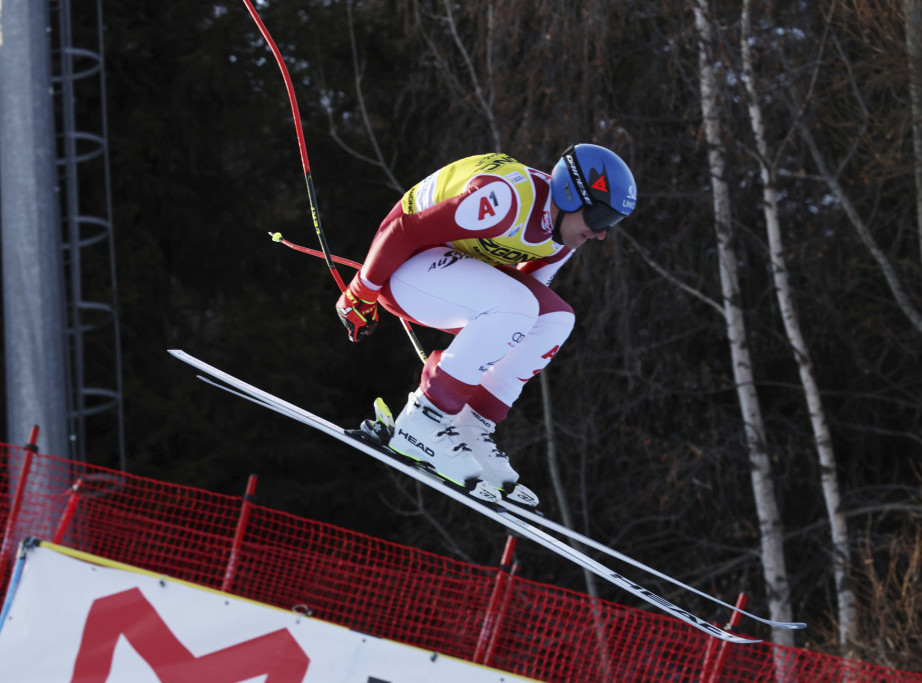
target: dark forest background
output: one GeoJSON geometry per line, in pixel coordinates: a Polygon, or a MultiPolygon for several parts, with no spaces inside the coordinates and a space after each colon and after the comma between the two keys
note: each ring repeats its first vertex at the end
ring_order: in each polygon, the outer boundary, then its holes
{"type": "MultiPolygon", "coordinates": [[[[607,145],[626,158],[638,182],[639,204],[621,234],[583,248],[554,285],[574,307],[579,320],[571,339],[547,370],[558,459],[576,529],[731,603],[744,590],[754,611],[765,611],[756,513],[724,319],[703,299],[722,300],[691,1],[606,2],[377,0],[349,2],[273,0],[256,5],[292,71],[323,225],[334,254],[360,261],[379,222],[407,187],[454,158],[498,149],[546,171],[565,147],[576,140],[607,145]]],[[[105,38],[129,470],[135,473],[240,496],[250,473],[259,474],[258,503],[480,563],[498,562],[504,532],[435,493],[421,491],[346,446],[201,383],[165,350],[177,347],[339,424],[357,425],[380,394],[397,410],[418,379],[419,363],[397,320],[386,317],[374,337],[349,344],[332,307],[339,293],[323,262],[272,243],[269,231],[316,248],[291,114],[280,71],[241,1],[135,0],[105,3],[105,38]]],[[[922,516],[922,331],[907,312],[922,308],[922,264],[910,87],[914,70],[901,1],[752,2],[757,88],[778,173],[779,211],[795,302],[828,417],[852,553],[849,577],[858,601],[859,630],[840,648],[828,526],[818,463],[798,369],[779,316],[768,259],[760,179],[740,65],[740,2],[711,2],[735,246],[752,361],[784,533],[794,616],[811,624],[797,644],[899,667],[921,669],[922,516]],[[855,223],[852,209],[869,229],[907,298],[903,306],[855,223]],[[816,149],[794,123],[804,123],[816,149]]],[[[561,503],[551,487],[539,381],[531,382],[497,437],[551,517],[560,519],[561,503]]],[[[586,591],[582,574],[538,548],[518,545],[523,576],[586,591]]],[[[645,578],[647,584],[709,618],[725,620],[727,615],[645,578]]],[[[626,603],[627,595],[601,584],[600,597],[626,603]]],[[[445,343],[439,334],[419,331],[427,350],[445,343]]],[[[115,464],[100,452],[95,464],[115,464]]]]}

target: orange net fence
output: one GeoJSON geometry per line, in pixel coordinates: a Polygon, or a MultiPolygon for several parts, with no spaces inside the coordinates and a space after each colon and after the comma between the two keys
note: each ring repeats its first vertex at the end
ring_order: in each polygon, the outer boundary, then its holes
{"type": "Polygon", "coordinates": [[[32,452],[28,449],[0,444],[0,526],[4,533],[0,564],[0,590],[5,591],[16,547],[26,535],[49,540],[116,561],[280,607],[305,611],[316,617],[357,630],[544,681],[682,681],[831,680],[922,683],[922,676],[776,644],[726,645],[681,622],[663,615],[594,599],[582,594],[521,578],[496,567],[474,565],[252,504],[248,498],[221,495],[32,452]]]}

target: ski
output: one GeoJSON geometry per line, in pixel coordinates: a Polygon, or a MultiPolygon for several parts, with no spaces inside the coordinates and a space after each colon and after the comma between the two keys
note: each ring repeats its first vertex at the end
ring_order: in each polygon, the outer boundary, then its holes
{"type": "MultiPolygon", "coordinates": [[[[682,582],[593,539],[571,529],[548,518],[529,504],[522,504],[512,496],[502,496],[497,503],[502,507],[532,523],[541,526],[583,545],[587,546],[706,599],[715,604],[722,606],[773,628],[792,630],[807,628],[804,622],[793,622],[777,621],[764,618],[732,605],[682,582]]],[[[376,439],[379,444],[386,445],[388,439],[393,433],[394,421],[391,410],[380,397],[374,401],[375,421],[366,420],[361,429],[376,439]]]]}
{"type": "Polygon", "coordinates": [[[719,605],[759,622],[774,628],[789,630],[805,629],[808,625],[803,622],[791,622],[771,620],[738,608],[732,605],[682,582],[593,539],[549,519],[540,513],[509,502],[501,498],[499,504],[505,509],[532,523],[542,526],[569,538],[576,542],[601,552],[652,575],[719,605]]]}
{"type": "Polygon", "coordinates": [[[461,503],[519,535],[536,543],[678,619],[720,640],[743,644],[762,642],[726,631],[685,610],[587,556],[563,541],[541,530],[506,507],[497,495],[495,503],[486,498],[477,497],[422,468],[404,462],[398,454],[363,438],[359,430],[349,431],[286,401],[255,387],[180,350],[172,349],[168,353],[213,378],[199,377],[204,381],[329,435],[461,503]]]}

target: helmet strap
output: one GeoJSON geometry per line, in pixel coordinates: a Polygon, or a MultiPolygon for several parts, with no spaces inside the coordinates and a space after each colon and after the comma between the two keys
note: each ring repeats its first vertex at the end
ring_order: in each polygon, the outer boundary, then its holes
{"type": "Polygon", "coordinates": [[[563,244],[562,236],[560,231],[565,212],[558,208],[558,210],[551,236],[553,241],[558,244],[563,244]]]}

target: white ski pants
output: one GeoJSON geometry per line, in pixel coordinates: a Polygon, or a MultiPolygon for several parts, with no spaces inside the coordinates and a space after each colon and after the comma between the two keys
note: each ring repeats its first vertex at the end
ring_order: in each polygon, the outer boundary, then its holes
{"type": "Polygon", "coordinates": [[[455,337],[445,350],[431,355],[423,371],[421,388],[434,404],[448,413],[458,412],[466,402],[480,414],[495,421],[501,420],[521,393],[525,383],[547,365],[570,334],[575,320],[572,308],[551,290],[533,277],[509,267],[496,267],[446,247],[430,248],[413,256],[396,270],[382,291],[381,302],[391,312],[422,325],[454,333],[455,337]]]}

